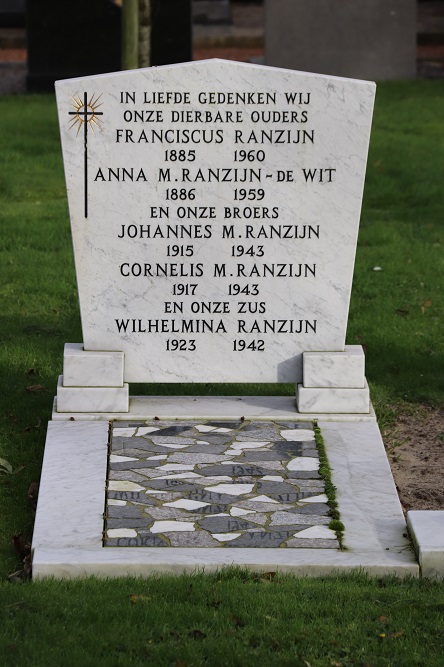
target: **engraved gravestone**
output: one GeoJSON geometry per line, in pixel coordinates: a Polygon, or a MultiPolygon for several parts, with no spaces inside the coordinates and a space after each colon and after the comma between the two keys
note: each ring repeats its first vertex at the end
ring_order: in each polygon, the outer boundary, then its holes
{"type": "Polygon", "coordinates": [[[58,82],[57,96],[83,328],[83,343],[67,344],[55,410],[48,431],[33,541],[33,576],[146,576],[153,572],[211,571],[228,563],[267,571],[283,568],[303,576],[364,567],[375,573],[418,574],[407,549],[398,550],[405,525],[389,472],[374,415],[370,414],[361,350],[344,344],[374,93],[374,84],[215,60],[58,82]],[[128,404],[128,381],[300,381],[297,398],[299,415],[291,396],[134,397],[128,404]],[[343,552],[333,528],[320,462],[313,419],[318,421],[340,494],[347,548],[343,552]],[[379,508],[373,510],[376,483],[379,508]]]}
{"type": "Polygon", "coordinates": [[[124,352],[124,382],[301,382],[303,354],[309,351],[344,351],[345,338],[375,89],[374,83],[217,60],[206,61],[59,81],[56,89],[81,312],[84,350],[124,352]]]}
{"type": "Polygon", "coordinates": [[[265,0],[265,60],[267,64],[279,67],[296,67],[315,72],[321,71],[333,75],[374,80],[389,80],[416,77],[416,20],[417,0],[326,0],[265,0]]]}

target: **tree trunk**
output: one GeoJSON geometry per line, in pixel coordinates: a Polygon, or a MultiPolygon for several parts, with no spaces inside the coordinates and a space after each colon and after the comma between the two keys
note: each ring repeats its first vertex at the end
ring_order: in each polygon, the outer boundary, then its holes
{"type": "Polygon", "coordinates": [[[139,8],[139,30],[138,28],[139,36],[138,68],[150,67],[151,61],[150,55],[151,47],[151,0],[138,0],[139,8]]]}
{"type": "Polygon", "coordinates": [[[138,67],[138,58],[139,24],[138,15],[139,11],[138,6],[139,0],[123,0],[122,5],[122,70],[134,69],[138,67]]]}

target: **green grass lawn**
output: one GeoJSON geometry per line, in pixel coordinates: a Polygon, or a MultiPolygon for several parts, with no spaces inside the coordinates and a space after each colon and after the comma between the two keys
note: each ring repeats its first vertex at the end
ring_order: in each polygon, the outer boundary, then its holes
{"type": "Polygon", "coordinates": [[[190,667],[245,667],[251,665],[301,667],[361,666],[442,667],[444,608],[443,586],[424,581],[370,580],[358,575],[329,580],[299,579],[268,574],[262,576],[234,570],[217,575],[98,581],[28,583],[0,588],[0,660],[2,665],[15,665],[83,667],[112,667],[119,665],[190,667]]]}
{"type": "MultiPolygon", "coordinates": [[[[5,664],[117,665],[121,664],[190,665],[246,665],[251,661],[263,665],[443,665],[444,610],[443,586],[424,582],[371,582],[357,578],[316,581],[279,578],[269,582],[237,573],[220,578],[191,577],[146,581],[0,584],[0,640],[5,664]]],[[[380,422],[385,423],[397,413],[423,403],[438,405],[443,396],[443,358],[444,82],[385,83],[378,87],[354,280],[347,341],[366,347],[366,373],[380,422]]],[[[19,560],[11,545],[12,535],[21,534],[26,544],[32,536],[33,510],[27,489],[39,478],[46,431],[62,363],[64,343],[82,341],[59,136],[53,96],[0,97],[0,224],[1,382],[0,457],[12,466],[0,463],[0,579],[17,569],[19,560]]],[[[238,386],[186,385],[180,388],[185,393],[238,393],[238,386]]],[[[293,386],[242,386],[240,392],[293,392],[293,386]]],[[[132,394],[153,392],[149,385],[132,386],[132,394]]],[[[162,392],[178,392],[177,386],[163,386],[162,392]]]]}

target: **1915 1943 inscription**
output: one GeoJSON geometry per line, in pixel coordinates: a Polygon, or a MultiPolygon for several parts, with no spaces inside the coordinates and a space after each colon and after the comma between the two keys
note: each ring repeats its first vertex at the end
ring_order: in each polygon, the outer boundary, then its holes
{"type": "Polygon", "coordinates": [[[370,83],[215,60],[57,82],[56,87],[85,346],[86,350],[116,350],[125,352],[125,380],[136,382],[228,381],[293,382],[301,380],[301,354],[307,350],[343,350],[375,87],[370,83]]]}

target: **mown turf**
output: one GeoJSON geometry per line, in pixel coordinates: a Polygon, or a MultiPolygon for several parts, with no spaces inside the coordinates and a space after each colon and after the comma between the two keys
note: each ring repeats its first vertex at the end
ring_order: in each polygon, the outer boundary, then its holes
{"type": "MultiPolygon", "coordinates": [[[[312,583],[283,578],[269,584],[237,575],[227,582],[203,578],[141,582],[4,584],[0,588],[1,633],[5,664],[117,665],[121,664],[198,665],[203,664],[324,665],[442,665],[443,607],[442,586],[388,581],[380,585],[353,578],[312,583]],[[131,602],[131,593],[147,596],[131,602]]],[[[0,374],[0,456],[12,465],[13,475],[0,465],[0,578],[20,567],[20,560],[10,544],[13,534],[21,533],[26,544],[32,538],[33,504],[27,493],[31,483],[39,479],[46,429],[62,364],[63,344],[82,340],[55,103],[53,96],[19,96],[0,99],[0,374]]],[[[407,82],[379,85],[373,127],[349,321],[347,342],[365,344],[367,375],[380,421],[388,421],[398,411],[422,402],[438,405],[443,395],[443,245],[444,177],[443,82],[407,82]]],[[[135,385],[131,393],[292,393],[292,386],[135,385]]]]}
{"type": "Polygon", "coordinates": [[[440,402],[444,393],[444,357],[442,327],[444,316],[444,262],[443,258],[444,202],[444,129],[442,112],[444,101],[444,82],[418,81],[380,84],[377,93],[355,270],[347,342],[363,344],[366,348],[366,372],[371,385],[373,400],[382,411],[388,402],[440,402]]]}
{"type": "Polygon", "coordinates": [[[112,581],[46,582],[0,587],[0,661],[4,665],[87,667],[123,665],[242,667],[248,665],[306,667],[361,665],[411,667],[442,666],[444,614],[444,590],[440,585],[412,580],[401,582],[395,579],[369,580],[362,576],[318,580],[300,579],[272,574],[257,575],[234,569],[220,575],[168,577],[146,580],[127,579],[112,581]]]}

